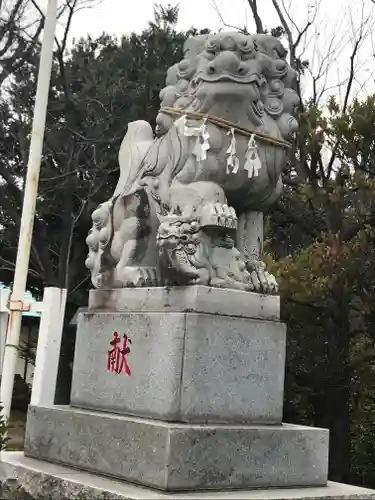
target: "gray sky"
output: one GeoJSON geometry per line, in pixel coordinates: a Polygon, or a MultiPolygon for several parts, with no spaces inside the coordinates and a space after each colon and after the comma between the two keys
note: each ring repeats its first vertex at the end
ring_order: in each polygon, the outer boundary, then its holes
{"type": "MultiPolygon", "coordinates": [[[[100,34],[103,30],[110,33],[121,34],[140,30],[146,27],[148,20],[152,19],[154,0],[137,0],[133,2],[126,0],[102,0],[94,8],[80,12],[76,17],[72,29],[72,36],[78,36],[87,32],[94,34],[100,34]]],[[[158,0],[162,4],[180,4],[179,28],[184,29],[194,26],[198,28],[209,28],[213,30],[220,29],[223,25],[217,9],[226,23],[235,26],[245,25],[252,27],[252,18],[246,0],[188,0],[172,1],[158,0]]],[[[293,16],[300,22],[306,20],[309,7],[317,3],[313,0],[284,0],[285,7],[291,5],[289,10],[293,11],[293,16]]],[[[258,3],[261,4],[260,11],[266,25],[272,26],[276,24],[278,19],[270,0],[262,0],[258,3]]],[[[320,0],[322,16],[326,18],[328,14],[333,21],[337,16],[337,9],[334,0],[320,0]]],[[[354,0],[335,0],[346,10],[354,0]]]]}
{"type": "MultiPolygon", "coordinates": [[[[133,3],[128,0],[104,0],[95,7],[78,14],[72,28],[72,36],[80,36],[85,30],[93,34],[100,34],[102,30],[119,35],[133,31],[139,31],[147,26],[147,22],[153,18],[153,0],[137,0],[133,3]]],[[[219,17],[215,10],[214,3],[210,0],[181,0],[180,2],[159,0],[161,4],[180,4],[180,14],[178,27],[185,30],[193,26],[199,28],[209,28],[217,31],[222,25],[219,17]]],[[[217,4],[227,23],[238,24],[244,24],[246,17],[250,17],[244,0],[218,0],[217,4]]]]}
{"type": "MultiPolygon", "coordinates": [[[[279,2],[291,16],[294,24],[293,30],[296,35],[306,24],[309,19],[312,23],[306,36],[302,38],[301,49],[304,53],[304,57],[311,61],[314,76],[322,73],[317,82],[317,88],[332,87],[334,92],[339,95],[343,93],[343,85],[347,80],[350,55],[355,37],[364,21],[363,38],[356,63],[354,95],[359,92],[361,96],[368,92],[375,92],[375,87],[373,75],[375,68],[373,53],[375,52],[372,36],[375,18],[375,8],[371,0],[280,0],[279,2]],[[330,47],[331,56],[327,57],[327,47],[330,47]]],[[[97,36],[104,32],[120,36],[134,31],[138,32],[147,26],[147,22],[153,18],[154,0],[102,0],[94,8],[82,10],[75,15],[70,33],[70,39],[88,35],[97,36]]],[[[224,28],[223,21],[228,25],[237,26],[246,25],[250,31],[254,29],[254,23],[246,0],[179,0],[181,2],[158,0],[163,5],[180,3],[180,11],[178,28],[185,30],[193,26],[197,28],[209,28],[214,31],[224,28]]],[[[266,27],[272,27],[278,24],[278,17],[272,4],[272,0],[260,0],[260,13],[266,27]]],[[[307,94],[312,91],[312,76],[307,74],[304,83],[307,94]]],[[[40,6],[46,6],[46,0],[40,0],[40,6]]],[[[63,29],[61,24],[57,30],[63,29]]]]}

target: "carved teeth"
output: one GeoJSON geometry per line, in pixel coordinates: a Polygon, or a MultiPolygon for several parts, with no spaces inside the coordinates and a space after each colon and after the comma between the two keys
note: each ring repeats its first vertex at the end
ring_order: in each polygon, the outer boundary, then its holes
{"type": "Polygon", "coordinates": [[[210,203],[206,205],[202,211],[201,220],[201,226],[215,226],[222,227],[230,229],[236,229],[237,225],[237,217],[234,209],[225,204],[214,203],[210,203]]]}

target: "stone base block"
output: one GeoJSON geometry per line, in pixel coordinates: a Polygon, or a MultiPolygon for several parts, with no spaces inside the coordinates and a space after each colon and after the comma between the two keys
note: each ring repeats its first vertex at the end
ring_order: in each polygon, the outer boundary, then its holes
{"type": "Polygon", "coordinates": [[[0,497],[4,500],[97,500],[375,500],[375,491],[336,483],[329,483],[324,487],[258,490],[186,493],[166,493],[115,481],[111,479],[91,474],[38,460],[25,457],[22,452],[2,452],[0,460],[0,497]]]}
{"type": "Polygon", "coordinates": [[[25,446],[25,456],[58,463],[167,491],[184,491],[306,486],[326,485],[327,480],[328,454],[328,430],[289,425],[275,426],[240,426],[175,424],[62,407],[30,407],[27,423],[25,446]]]}
{"type": "Polygon", "coordinates": [[[90,312],[161,312],[165,313],[172,312],[190,312],[222,315],[276,321],[280,319],[280,296],[258,294],[240,290],[215,288],[201,285],[189,286],[183,287],[144,287],[140,288],[98,289],[90,290],[88,308],[90,312]]]}
{"type": "Polygon", "coordinates": [[[187,312],[136,312],[86,312],[79,318],[74,363],[71,398],[71,404],[78,407],[111,411],[118,413],[156,419],[197,423],[212,423],[281,424],[283,408],[285,351],[285,325],[279,322],[222,315],[187,312]],[[117,347],[112,342],[116,331],[118,336],[117,347]],[[123,350],[130,351],[123,356],[123,350]]]}

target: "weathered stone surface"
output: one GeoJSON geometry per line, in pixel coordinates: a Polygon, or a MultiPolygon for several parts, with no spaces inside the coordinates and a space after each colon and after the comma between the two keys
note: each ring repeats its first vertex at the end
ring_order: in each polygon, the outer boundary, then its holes
{"type": "Polygon", "coordinates": [[[202,423],[206,422],[247,423],[282,423],[285,350],[285,327],[282,323],[225,316],[189,313],[99,313],[83,313],[78,324],[71,397],[71,404],[79,407],[108,410],[131,415],[151,417],[164,420],[202,423]],[[130,375],[107,372],[107,357],[114,331],[128,336],[131,341],[130,352],[127,357],[130,375]]]}
{"type": "Polygon", "coordinates": [[[9,475],[4,474],[0,467],[0,495],[3,500],[64,500],[207,500],[371,500],[375,499],[375,491],[336,483],[330,483],[325,487],[256,490],[188,493],[167,493],[123,483],[107,478],[72,469],[67,467],[25,457],[22,452],[3,452],[1,456],[1,463],[8,465],[9,475]]]}
{"type": "Polygon", "coordinates": [[[276,320],[280,319],[280,297],[241,291],[224,289],[197,285],[185,287],[159,287],[111,289],[107,290],[91,290],[89,297],[89,311],[93,312],[103,310],[107,312],[192,312],[225,315],[259,319],[276,320]]]}
{"type": "Polygon", "coordinates": [[[123,314],[89,313],[81,316],[78,322],[71,395],[71,404],[88,408],[107,409],[112,411],[166,419],[176,419],[179,414],[180,383],[182,368],[185,322],[184,314],[174,313],[166,315],[159,313],[134,313],[123,314]],[[129,345],[131,350],[127,357],[131,375],[107,372],[107,357],[114,331],[118,331],[120,336],[127,334],[132,343],[129,345]]]}
{"type": "Polygon", "coordinates": [[[30,407],[28,418],[25,445],[25,454],[31,457],[67,465],[155,488],[172,491],[185,490],[234,489],[325,485],[327,478],[328,450],[328,431],[324,430],[291,425],[275,426],[206,426],[182,424],[175,424],[61,407],[48,408],[30,407]]]}
{"type": "Polygon", "coordinates": [[[283,409],[285,351],[285,325],[281,323],[194,314],[186,314],[184,353],[181,393],[181,421],[222,421],[230,423],[245,422],[281,423],[283,409]]]}

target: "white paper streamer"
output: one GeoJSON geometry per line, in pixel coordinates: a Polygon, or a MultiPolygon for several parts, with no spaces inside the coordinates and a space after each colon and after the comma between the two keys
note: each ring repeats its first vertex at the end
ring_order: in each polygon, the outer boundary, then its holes
{"type": "Polygon", "coordinates": [[[227,168],[226,173],[228,174],[233,173],[231,174],[235,174],[238,172],[239,168],[239,160],[237,156],[236,155],[236,141],[234,132],[234,128],[232,128],[228,131],[227,135],[231,135],[231,141],[229,146],[226,152],[228,154],[227,163],[227,168]]]}
{"type": "Polygon", "coordinates": [[[246,159],[244,169],[248,171],[248,177],[250,178],[255,177],[259,175],[259,171],[262,167],[260,159],[258,155],[256,142],[255,141],[255,134],[252,134],[249,140],[247,150],[245,157],[246,159]]]}
{"type": "Polygon", "coordinates": [[[210,148],[209,138],[210,138],[209,134],[207,130],[206,122],[206,118],[203,118],[202,126],[198,127],[189,127],[186,122],[186,115],[184,115],[176,121],[176,125],[179,129],[182,134],[187,137],[196,137],[196,142],[194,148],[192,152],[196,157],[198,161],[206,160],[207,156],[207,152],[210,148]]]}

